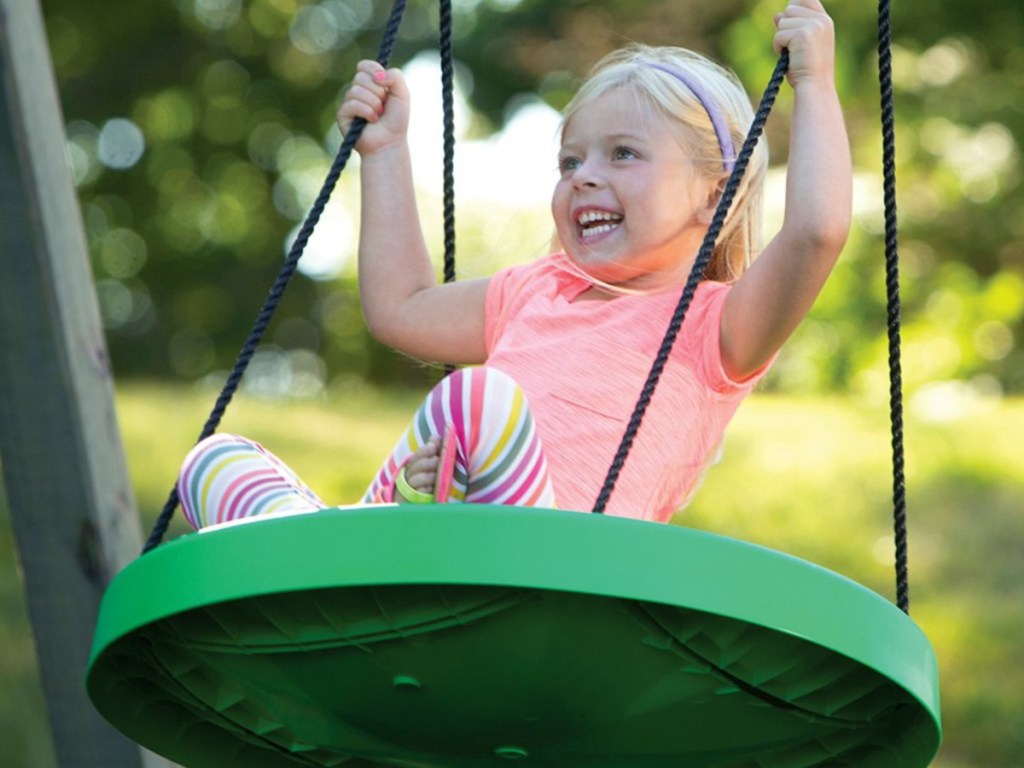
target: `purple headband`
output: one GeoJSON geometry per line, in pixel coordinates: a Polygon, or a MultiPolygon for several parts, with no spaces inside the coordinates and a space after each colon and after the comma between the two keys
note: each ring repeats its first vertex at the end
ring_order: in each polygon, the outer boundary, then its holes
{"type": "Polygon", "coordinates": [[[698,80],[679,69],[659,62],[651,61],[643,61],[645,65],[671,75],[684,84],[700,102],[709,116],[716,134],[723,158],[723,165],[726,171],[731,171],[735,164],[736,156],[734,146],[725,117],[714,100],[698,80]]]}

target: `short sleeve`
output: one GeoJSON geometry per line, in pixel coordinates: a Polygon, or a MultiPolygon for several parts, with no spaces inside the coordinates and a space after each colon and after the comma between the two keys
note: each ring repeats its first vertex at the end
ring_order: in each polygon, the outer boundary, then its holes
{"type": "Polygon", "coordinates": [[[491,352],[507,321],[510,295],[516,293],[516,287],[520,281],[516,279],[517,267],[502,269],[492,277],[489,283],[485,298],[485,342],[487,354],[491,352]]]}
{"type": "Polygon", "coordinates": [[[731,378],[724,369],[721,345],[721,322],[726,300],[731,290],[731,286],[721,283],[702,283],[699,305],[693,308],[699,316],[692,318],[700,328],[702,372],[706,381],[713,391],[720,394],[727,394],[751,391],[769,370],[777,355],[774,355],[754,373],[740,381],[731,378]]]}
{"type": "Polygon", "coordinates": [[[490,354],[509,323],[524,307],[531,297],[539,293],[551,297],[559,291],[558,269],[554,265],[553,258],[548,256],[529,263],[500,270],[490,280],[485,298],[484,315],[486,352],[490,354]]]}

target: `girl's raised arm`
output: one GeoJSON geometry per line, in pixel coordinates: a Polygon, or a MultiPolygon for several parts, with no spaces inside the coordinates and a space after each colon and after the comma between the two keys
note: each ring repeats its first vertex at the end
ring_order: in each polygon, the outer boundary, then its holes
{"type": "Polygon", "coordinates": [[[336,117],[344,134],[355,117],[368,121],[355,147],[361,156],[361,226],[359,248],[359,285],[365,319],[373,338],[420,359],[456,363],[481,363],[486,357],[484,338],[484,303],[488,279],[439,284],[425,244],[415,199],[410,154],[407,138],[410,96],[404,77],[398,69],[386,70],[374,61],[360,62],[353,84],[347,93],[336,117]]]}
{"type": "Polygon", "coordinates": [[[852,174],[849,144],[834,81],[834,35],[832,21],[818,0],[792,0],[784,12],[776,16],[775,50],[789,49],[790,59],[788,78],[794,97],[784,219],[781,229],[730,292],[722,319],[722,353],[727,372],[738,381],[757,371],[778,350],[807,313],[829,275],[849,235],[852,204],[852,174]]]}

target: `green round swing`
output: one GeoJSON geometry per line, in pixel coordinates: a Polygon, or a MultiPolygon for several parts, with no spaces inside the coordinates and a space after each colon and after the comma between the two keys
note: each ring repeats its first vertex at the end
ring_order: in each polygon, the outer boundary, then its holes
{"type": "Polygon", "coordinates": [[[939,707],[935,660],[926,638],[899,609],[873,592],[820,567],[764,548],[685,528],[582,513],[469,505],[404,506],[356,507],[221,526],[171,541],[129,565],[111,585],[105,599],[88,680],[90,696],[103,715],[132,739],[189,767],[398,766],[481,768],[515,760],[545,768],[678,768],[682,766],[926,766],[939,744],[939,707]]]}
{"type": "MultiPolygon", "coordinates": [[[[289,768],[295,766],[363,768],[484,768],[515,760],[545,768],[808,768],[812,766],[915,767],[929,764],[941,738],[936,661],[927,640],[906,614],[905,537],[896,524],[900,607],[832,572],[778,552],[707,533],[597,514],[462,504],[347,507],[225,524],[158,545],[178,502],[173,491],[142,556],[116,576],[103,598],[86,683],[94,705],[114,726],[142,745],[190,768],[289,768]]],[[[201,437],[213,433],[362,127],[354,125],[201,437]]],[[[785,69],[783,53],[662,348],[670,347],[785,69]]],[[[594,511],[602,512],[664,363],[660,352],[594,511]]],[[[450,2],[442,0],[442,54],[446,115],[451,116],[450,2]]],[[[405,3],[397,0],[378,59],[386,62],[405,3]]]]}

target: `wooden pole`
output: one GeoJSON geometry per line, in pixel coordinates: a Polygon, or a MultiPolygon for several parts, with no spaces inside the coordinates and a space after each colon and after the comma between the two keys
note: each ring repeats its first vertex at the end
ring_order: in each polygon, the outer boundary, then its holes
{"type": "Polygon", "coordinates": [[[116,421],[111,373],[92,280],[77,200],[66,161],[63,123],[38,0],[0,0],[0,456],[57,757],[61,766],[105,768],[170,765],[144,752],[108,725],[93,708],[85,692],[84,678],[100,597],[110,578],[140,551],[141,533],[116,421]]]}

